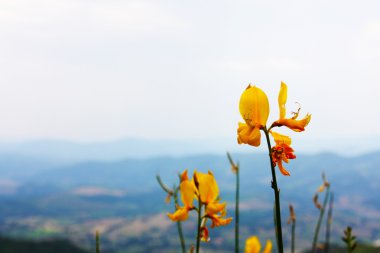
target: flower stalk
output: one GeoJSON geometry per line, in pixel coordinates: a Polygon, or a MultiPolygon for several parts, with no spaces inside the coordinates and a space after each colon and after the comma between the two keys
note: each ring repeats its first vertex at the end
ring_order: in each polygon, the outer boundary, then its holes
{"type": "Polygon", "coordinates": [[[239,164],[235,164],[230,154],[227,151],[227,156],[230,163],[232,172],[235,174],[236,174],[236,186],[235,205],[235,253],[239,253],[239,201],[240,195],[239,197],[240,181],[240,171],[239,164]]]}
{"type": "Polygon", "coordinates": [[[291,253],[294,253],[295,251],[295,231],[296,225],[296,221],[295,219],[292,223],[292,228],[291,232],[292,230],[291,234],[292,238],[291,236],[291,253]]]}
{"type": "Polygon", "coordinates": [[[327,220],[326,225],[326,238],[325,253],[328,253],[329,251],[330,240],[330,236],[332,221],[333,220],[332,218],[333,208],[334,196],[333,192],[331,192],[329,202],[329,207],[327,220]]]}
{"type": "MultiPolygon", "coordinates": [[[[178,221],[177,224],[177,228],[180,241],[182,252],[182,253],[186,253],[186,249],[185,242],[182,229],[182,225],[180,221],[178,221]]],[[[179,204],[178,199],[178,195],[179,187],[176,187],[174,184],[173,189],[173,193],[174,191],[173,197],[175,205],[176,206],[180,205],[179,204]]]]}
{"type": "Polygon", "coordinates": [[[239,111],[245,123],[239,122],[237,132],[237,140],[238,144],[247,144],[256,147],[260,146],[261,142],[261,130],[265,133],[269,154],[272,178],[271,185],[274,191],[275,200],[274,207],[274,220],[278,251],[283,253],[283,244],[280,199],[280,191],[277,184],[275,169],[276,165],[284,176],[290,176],[290,174],[283,166],[283,162],[288,163],[290,159],[295,159],[296,156],[291,146],[291,138],[287,136],[271,131],[272,128],[284,126],[296,132],[302,132],[309,123],[312,115],[308,114],[301,119],[298,118],[301,108],[299,107],[296,112],[292,112],[292,117],[286,117],[287,85],[282,81],[278,97],[279,115],[279,119],[273,122],[270,126],[268,131],[267,122],[270,110],[268,96],[258,87],[249,85],[241,95],[239,103],[239,111]],[[276,145],[272,148],[269,135],[270,133],[273,137],[276,145]]]}
{"type": "Polygon", "coordinates": [[[290,216],[288,220],[288,224],[291,224],[291,253],[294,253],[295,251],[295,235],[296,221],[296,217],[294,209],[292,205],[289,205],[290,216]]]}
{"type": "Polygon", "coordinates": [[[317,248],[318,236],[320,228],[325,211],[326,207],[329,197],[330,185],[326,185],[326,190],[323,204],[320,208],[320,212],[319,216],[315,230],[313,239],[312,250],[312,251],[310,252],[315,253],[317,248]]]}
{"type": "MultiPolygon", "coordinates": [[[[156,178],[159,184],[164,191],[168,194],[167,201],[169,200],[170,202],[170,197],[173,196],[174,202],[174,207],[176,208],[179,204],[178,200],[178,196],[179,186],[178,188],[175,184],[173,187],[173,189],[171,189],[166,185],[163,182],[160,176],[156,174],[156,178]]],[[[177,229],[181,246],[182,253],[186,253],[186,249],[185,242],[182,230],[182,226],[181,221],[177,221],[177,229]]]]}
{"type": "Polygon", "coordinates": [[[96,248],[96,253],[100,253],[100,237],[99,232],[97,229],[95,234],[96,248]]]}
{"type": "Polygon", "coordinates": [[[265,126],[263,130],[264,132],[266,137],[269,154],[271,170],[272,178],[272,185],[271,185],[274,191],[275,201],[275,223],[277,242],[278,249],[279,253],[283,253],[283,244],[282,233],[281,216],[280,201],[279,190],[277,184],[275,169],[272,156],[272,151],[271,144],[269,136],[269,132],[265,126]]]}
{"type": "Polygon", "coordinates": [[[167,186],[164,184],[160,176],[158,175],[156,175],[156,177],[157,181],[162,189],[167,193],[171,195],[173,194],[172,190],[167,186]]]}
{"type": "Polygon", "coordinates": [[[198,215],[198,219],[197,230],[196,247],[196,253],[199,253],[200,244],[201,232],[201,224],[202,216],[201,212],[202,204],[200,200],[200,197],[198,203],[198,211],[197,209],[198,215]]]}

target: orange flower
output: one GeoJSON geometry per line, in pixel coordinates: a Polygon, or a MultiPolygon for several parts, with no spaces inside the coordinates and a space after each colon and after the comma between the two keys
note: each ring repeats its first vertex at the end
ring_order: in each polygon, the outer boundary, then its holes
{"type": "Polygon", "coordinates": [[[276,144],[272,149],[272,159],[275,167],[277,164],[279,168],[281,173],[286,176],[290,176],[290,173],[283,167],[282,162],[283,161],[287,163],[289,162],[289,159],[294,159],[297,157],[293,154],[294,150],[289,146],[291,145],[291,141],[290,137],[274,132],[270,132],[274,138],[276,144]]]}
{"type": "Polygon", "coordinates": [[[294,131],[299,132],[304,131],[309,122],[310,122],[311,116],[310,114],[307,114],[303,119],[299,120],[297,120],[300,111],[300,107],[297,112],[293,112],[293,117],[289,118],[285,118],[286,116],[286,109],[285,105],[287,100],[287,85],[283,82],[281,82],[281,88],[279,94],[278,100],[280,115],[279,120],[275,121],[270,128],[275,127],[286,126],[294,131]]]}
{"type": "Polygon", "coordinates": [[[209,242],[210,241],[209,232],[208,228],[206,226],[202,226],[201,228],[200,237],[201,235],[201,240],[205,242],[209,242]]]}
{"type": "Polygon", "coordinates": [[[222,226],[228,225],[232,220],[232,218],[231,217],[227,218],[223,218],[223,216],[219,215],[214,215],[210,216],[210,217],[212,221],[211,229],[212,228],[222,226]]]}
{"type": "Polygon", "coordinates": [[[245,123],[239,122],[238,131],[237,129],[238,137],[237,139],[239,144],[245,143],[256,147],[260,145],[261,140],[261,136],[260,129],[266,126],[266,124],[269,114],[269,104],[268,99],[265,93],[260,89],[255,86],[251,87],[250,84],[246,89],[241,96],[239,104],[239,110],[243,119],[244,119],[245,123]]]}

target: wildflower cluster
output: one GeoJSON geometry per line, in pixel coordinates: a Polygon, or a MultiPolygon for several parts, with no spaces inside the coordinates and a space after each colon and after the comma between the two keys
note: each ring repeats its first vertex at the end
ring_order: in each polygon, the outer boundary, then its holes
{"type": "Polygon", "coordinates": [[[293,116],[289,118],[286,117],[287,85],[282,81],[278,99],[279,113],[280,111],[279,119],[273,122],[267,131],[266,125],[269,115],[270,108],[267,96],[259,87],[249,85],[240,97],[239,110],[245,123],[239,122],[237,131],[238,135],[237,140],[239,144],[246,144],[254,146],[260,146],[261,142],[261,135],[260,130],[270,133],[274,139],[276,145],[272,147],[272,160],[274,167],[276,164],[283,175],[289,176],[291,174],[283,167],[282,162],[288,163],[289,159],[293,159],[296,158],[294,151],[291,147],[291,137],[272,131],[271,128],[285,126],[296,132],[304,131],[312,116],[308,113],[303,119],[299,120],[297,119],[301,108],[298,108],[297,112],[292,112],[293,116]]]}
{"type": "Polygon", "coordinates": [[[207,174],[198,172],[194,172],[192,180],[189,180],[186,169],[181,175],[180,192],[181,196],[181,200],[184,205],[182,206],[178,206],[176,211],[173,213],[168,213],[169,218],[174,221],[184,221],[188,219],[189,213],[190,211],[195,210],[200,214],[202,213],[202,207],[204,207],[204,215],[200,216],[201,223],[200,230],[200,236],[203,241],[209,241],[209,232],[207,226],[207,220],[212,220],[211,228],[217,227],[229,224],[232,220],[232,218],[225,218],[226,214],[226,202],[220,203],[219,190],[217,183],[213,175],[210,171],[207,174]],[[198,207],[193,206],[194,199],[198,200],[198,207]]]}
{"type": "Polygon", "coordinates": [[[291,137],[272,131],[273,127],[278,127],[285,126],[296,132],[304,131],[306,126],[309,124],[311,117],[310,113],[300,120],[298,119],[300,108],[296,112],[292,112],[293,116],[288,118],[286,117],[287,85],[282,81],[278,98],[279,114],[279,119],[273,122],[269,128],[266,126],[270,110],[269,102],[266,93],[257,87],[249,85],[242,94],[239,103],[239,111],[245,123],[239,122],[237,132],[237,142],[240,144],[246,144],[257,147],[261,145],[261,130],[265,133],[270,158],[272,179],[272,187],[274,191],[275,203],[275,223],[278,247],[280,253],[283,253],[283,247],[280,202],[280,196],[276,178],[275,167],[277,166],[282,174],[290,177],[290,173],[283,167],[283,162],[288,163],[290,159],[295,159],[296,156],[291,146],[291,137]],[[275,144],[272,148],[269,134],[274,138],[275,144]]]}
{"type": "MultiPolygon", "coordinates": [[[[311,114],[307,114],[302,119],[298,119],[300,108],[289,117],[286,117],[287,85],[282,81],[278,98],[279,114],[279,118],[272,123],[267,129],[267,121],[269,116],[270,108],[268,98],[264,91],[257,87],[249,85],[242,94],[239,103],[239,111],[245,123],[239,122],[237,132],[237,140],[238,144],[247,144],[256,147],[261,145],[261,130],[265,135],[269,153],[272,178],[271,185],[274,191],[275,199],[275,226],[278,252],[283,253],[283,248],[281,222],[280,201],[279,189],[277,185],[275,167],[278,167],[281,173],[286,176],[291,175],[283,166],[283,162],[287,163],[292,159],[297,158],[292,147],[291,148],[292,141],[290,137],[271,130],[274,128],[284,126],[296,132],[302,132],[309,123],[311,118],[311,114]],[[271,146],[270,135],[273,138],[275,145],[271,146]]],[[[226,218],[226,202],[221,202],[219,196],[219,189],[212,172],[205,173],[195,172],[190,180],[186,169],[180,176],[180,180],[179,191],[182,204],[181,206],[176,202],[175,212],[166,214],[171,220],[177,222],[179,234],[182,245],[182,252],[186,252],[182,233],[180,227],[180,222],[188,220],[190,212],[195,211],[198,215],[198,221],[196,243],[196,247],[192,244],[189,251],[199,253],[200,241],[204,241],[208,242],[210,240],[207,222],[211,220],[211,228],[227,225],[232,221],[232,217],[226,218]]],[[[235,231],[235,253],[239,253],[239,179],[240,169],[239,164],[234,162],[229,154],[227,154],[231,167],[232,171],[236,176],[235,231]]],[[[246,239],[245,253],[272,253],[272,242],[268,240],[262,252],[259,237],[253,236],[246,239]]],[[[294,239],[295,220],[295,216],[293,208],[291,208],[292,235],[294,239]]],[[[176,197],[176,193],[164,188],[159,180],[160,185],[168,194],[169,199],[172,195],[176,197]]],[[[292,252],[294,252],[294,240],[292,240],[292,252]]]]}

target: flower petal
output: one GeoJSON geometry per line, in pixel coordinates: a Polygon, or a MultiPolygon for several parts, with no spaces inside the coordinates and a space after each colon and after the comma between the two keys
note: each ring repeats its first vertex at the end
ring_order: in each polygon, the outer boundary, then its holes
{"type": "Polygon", "coordinates": [[[244,253],[259,253],[261,249],[261,245],[259,240],[258,237],[254,236],[252,236],[246,240],[245,249],[244,253]]]}
{"type": "Polygon", "coordinates": [[[208,242],[210,241],[209,232],[207,227],[206,226],[202,226],[204,227],[201,227],[201,231],[200,235],[201,237],[201,241],[208,242]]]}
{"type": "Polygon", "coordinates": [[[249,125],[241,123],[239,123],[238,134],[238,143],[241,144],[243,143],[251,145],[256,147],[260,145],[261,141],[261,137],[260,128],[258,127],[250,127],[249,125]]]}
{"type": "Polygon", "coordinates": [[[272,244],[270,240],[267,240],[266,245],[264,249],[263,253],[271,253],[272,249],[272,244]]]}
{"type": "Polygon", "coordinates": [[[281,173],[285,176],[290,176],[290,173],[283,167],[282,162],[280,159],[279,161],[277,161],[278,166],[281,173]]]}
{"type": "Polygon", "coordinates": [[[208,174],[201,173],[199,172],[194,172],[194,182],[196,178],[196,180],[198,185],[198,193],[202,202],[206,204],[208,204],[214,201],[215,201],[219,194],[219,189],[215,179],[212,173],[211,174],[210,170],[208,174]]]}
{"type": "Polygon", "coordinates": [[[238,128],[237,132],[238,136],[237,141],[238,139],[238,144],[243,144],[241,143],[247,144],[248,142],[249,136],[252,130],[252,128],[246,124],[244,123],[239,122],[238,124],[238,128]]]}
{"type": "Polygon", "coordinates": [[[255,86],[251,87],[250,84],[246,89],[241,96],[239,104],[239,110],[243,118],[248,125],[252,127],[259,125],[260,127],[265,126],[269,115],[269,104],[268,99],[265,93],[260,89],[255,86]]]}
{"type": "Polygon", "coordinates": [[[309,122],[310,122],[311,116],[312,115],[308,114],[301,120],[297,120],[297,119],[299,115],[300,109],[299,107],[297,112],[293,112],[294,116],[290,118],[286,118],[286,111],[287,91],[287,85],[283,82],[281,82],[281,86],[278,99],[279,109],[279,120],[275,121],[271,126],[271,128],[273,127],[277,127],[286,126],[294,131],[299,132],[304,131],[309,122]]]}
{"type": "Polygon", "coordinates": [[[311,115],[309,114],[307,114],[304,118],[300,120],[290,119],[284,118],[274,122],[273,125],[276,126],[286,126],[292,130],[296,132],[301,132],[305,130],[305,128],[309,123],[311,119],[311,115]]]}
{"type": "Polygon", "coordinates": [[[270,132],[274,139],[276,144],[278,145],[283,144],[291,145],[291,138],[288,136],[280,134],[276,132],[270,131],[272,132],[270,132]]]}
{"type": "Polygon", "coordinates": [[[279,109],[280,115],[280,119],[282,119],[286,117],[286,107],[285,107],[287,99],[287,85],[283,82],[281,82],[281,86],[278,98],[279,109]]]}
{"type": "Polygon", "coordinates": [[[209,215],[213,215],[224,211],[226,207],[226,202],[221,203],[215,202],[208,204],[206,208],[206,213],[209,215]]]}
{"type": "Polygon", "coordinates": [[[173,214],[169,213],[167,214],[169,218],[173,221],[183,221],[188,219],[188,209],[185,207],[179,207],[173,214]]]}
{"type": "Polygon", "coordinates": [[[232,221],[232,218],[231,217],[227,218],[223,218],[222,216],[217,215],[214,215],[210,216],[210,217],[212,221],[212,223],[211,228],[227,225],[232,221]]]}
{"type": "Polygon", "coordinates": [[[186,207],[192,208],[193,206],[193,202],[195,195],[195,191],[193,183],[189,180],[187,180],[182,182],[181,182],[180,186],[181,200],[185,206],[186,207]]]}
{"type": "Polygon", "coordinates": [[[187,169],[181,174],[180,179],[181,182],[188,180],[188,170],[187,169]]]}

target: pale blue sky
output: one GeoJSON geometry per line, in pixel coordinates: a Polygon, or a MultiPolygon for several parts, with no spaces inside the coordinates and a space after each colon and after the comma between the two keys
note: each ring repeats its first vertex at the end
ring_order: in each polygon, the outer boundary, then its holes
{"type": "Polygon", "coordinates": [[[240,94],[250,81],[267,92],[271,103],[271,122],[278,117],[277,98],[280,81],[284,80],[289,86],[288,111],[296,108],[295,101],[302,104],[302,116],[309,111],[313,115],[308,131],[299,135],[308,140],[327,138],[358,138],[362,136],[380,136],[378,104],[380,93],[380,1],[307,1],[303,0],[285,1],[139,1],[39,0],[0,0],[0,7],[0,139],[62,139],[78,141],[100,141],[131,137],[153,139],[235,138],[237,123],[240,119],[238,104],[240,94]]]}

